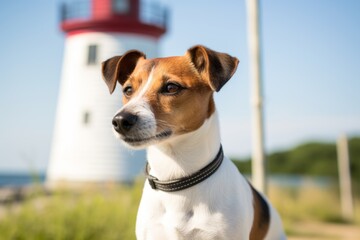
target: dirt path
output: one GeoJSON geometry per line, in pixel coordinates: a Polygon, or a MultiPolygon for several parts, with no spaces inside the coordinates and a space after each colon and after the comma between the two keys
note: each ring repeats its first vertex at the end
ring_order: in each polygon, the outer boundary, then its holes
{"type": "Polygon", "coordinates": [[[294,236],[289,236],[288,240],[322,240],[326,239],[333,240],[360,240],[360,226],[356,225],[335,224],[319,223],[300,223],[296,225],[298,226],[294,226],[294,236]]]}

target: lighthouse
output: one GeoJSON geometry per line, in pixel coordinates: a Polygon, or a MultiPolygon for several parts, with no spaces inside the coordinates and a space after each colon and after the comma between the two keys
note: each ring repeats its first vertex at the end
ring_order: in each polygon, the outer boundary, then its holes
{"type": "Polygon", "coordinates": [[[120,55],[131,49],[137,49],[144,52],[150,58],[158,56],[158,40],[166,32],[166,8],[157,2],[148,0],[66,0],[61,7],[61,29],[66,33],[61,81],[51,153],[47,173],[47,180],[49,184],[81,182],[130,182],[143,170],[145,161],[145,151],[129,151],[115,138],[112,132],[111,120],[116,111],[121,107],[121,92],[119,88],[110,96],[101,76],[101,62],[115,55],[120,55]]]}

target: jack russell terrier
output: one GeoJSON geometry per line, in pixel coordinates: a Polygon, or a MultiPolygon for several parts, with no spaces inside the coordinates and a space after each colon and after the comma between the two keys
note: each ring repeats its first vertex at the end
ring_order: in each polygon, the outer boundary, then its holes
{"type": "Polygon", "coordinates": [[[236,70],[239,60],[227,54],[214,51],[199,45],[189,49],[184,56],[177,56],[164,58],[146,59],[145,54],[135,50],[129,51],[123,55],[110,58],[102,64],[102,74],[111,94],[112,94],[118,81],[122,86],[124,105],[115,115],[112,121],[115,135],[131,148],[139,149],[147,147],[147,161],[146,172],[147,178],[138,212],[136,226],[136,235],[138,240],[206,240],[210,239],[241,240],[249,239],[254,240],[268,239],[273,240],[286,239],[279,215],[263,196],[257,192],[239,172],[235,166],[223,153],[220,141],[219,125],[213,97],[214,91],[219,91],[232,76],[236,70]]]}

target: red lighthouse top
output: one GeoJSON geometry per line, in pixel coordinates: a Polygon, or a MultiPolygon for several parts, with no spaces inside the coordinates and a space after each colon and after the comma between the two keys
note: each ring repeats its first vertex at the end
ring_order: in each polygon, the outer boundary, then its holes
{"type": "Polygon", "coordinates": [[[133,33],[151,36],[157,38],[166,32],[166,9],[162,6],[155,2],[140,0],[74,0],[63,2],[61,10],[61,29],[68,34],[75,34],[85,32],[110,32],[133,33]]]}

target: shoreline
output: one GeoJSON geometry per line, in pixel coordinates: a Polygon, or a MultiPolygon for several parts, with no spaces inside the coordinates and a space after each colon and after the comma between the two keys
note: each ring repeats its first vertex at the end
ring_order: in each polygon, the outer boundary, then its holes
{"type": "Polygon", "coordinates": [[[16,202],[20,202],[24,200],[29,196],[30,196],[35,193],[38,193],[39,191],[43,193],[49,193],[48,189],[46,188],[44,184],[26,184],[28,185],[16,186],[1,186],[0,189],[0,205],[3,205],[16,202]]]}

